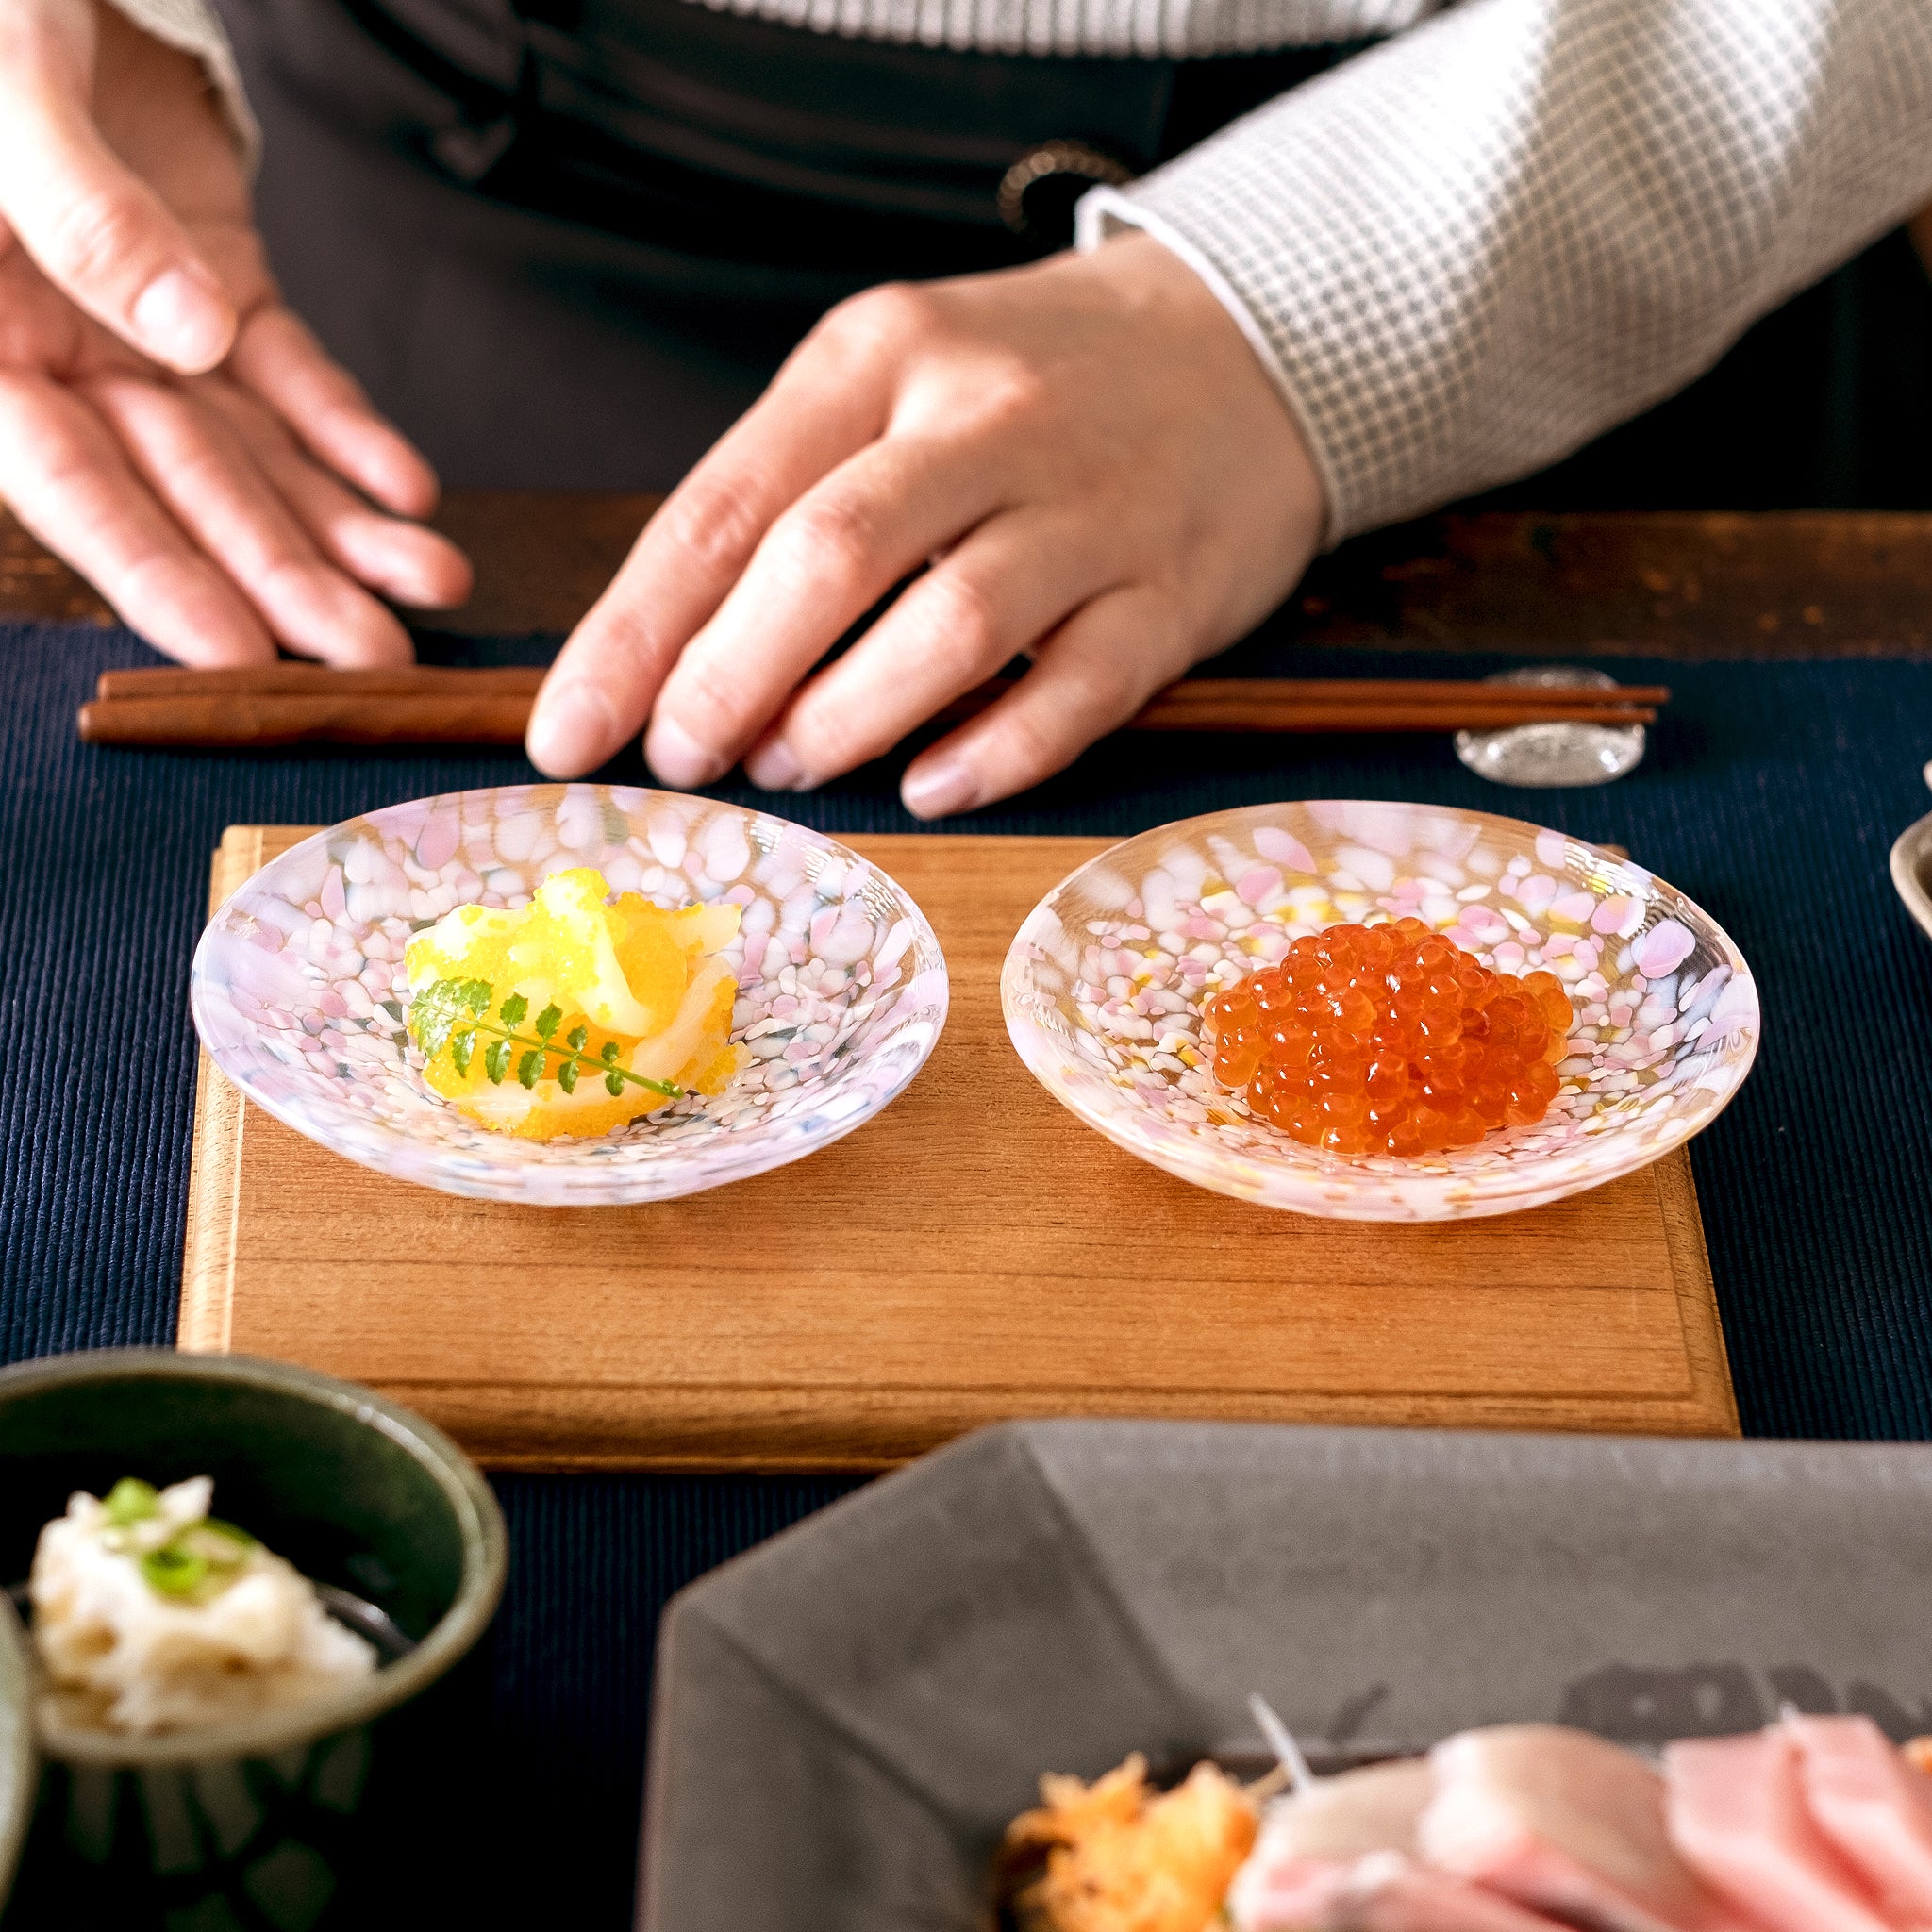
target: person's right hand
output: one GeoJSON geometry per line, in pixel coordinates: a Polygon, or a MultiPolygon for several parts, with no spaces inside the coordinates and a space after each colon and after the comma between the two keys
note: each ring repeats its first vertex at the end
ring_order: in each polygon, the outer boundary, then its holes
{"type": "Polygon", "coordinates": [[[468,595],[470,565],[447,541],[409,521],[434,508],[434,475],[283,303],[267,271],[237,150],[198,61],[156,42],[96,0],[0,0],[0,497],[35,536],[90,579],[127,623],[165,654],[198,666],[269,659],[277,646],[340,665],[408,661],[408,635],[371,590],[406,604],[439,608],[468,595]]]}

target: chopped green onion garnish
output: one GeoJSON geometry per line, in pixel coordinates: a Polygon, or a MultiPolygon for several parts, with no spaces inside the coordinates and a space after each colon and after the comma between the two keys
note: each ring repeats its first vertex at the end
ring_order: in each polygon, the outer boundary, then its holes
{"type": "Polygon", "coordinates": [[[175,1541],[152,1552],[142,1557],[142,1572],[145,1580],[158,1594],[183,1596],[192,1593],[207,1577],[209,1568],[207,1557],[185,1548],[175,1541]]]}
{"type": "Polygon", "coordinates": [[[158,1491],[152,1484],[133,1477],[124,1477],[115,1484],[104,1501],[105,1515],[112,1526],[125,1527],[154,1516],[158,1509],[158,1491]]]}

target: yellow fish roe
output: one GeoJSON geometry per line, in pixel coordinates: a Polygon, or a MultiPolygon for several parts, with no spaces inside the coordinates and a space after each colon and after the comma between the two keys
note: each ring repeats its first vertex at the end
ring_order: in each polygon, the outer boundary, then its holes
{"type": "Polygon", "coordinates": [[[575,1092],[566,1092],[556,1077],[562,1059],[546,1053],[541,1075],[527,1089],[513,1075],[495,1085],[487,1077],[482,1033],[465,1073],[457,1072],[453,1035],[425,1066],[426,1084],[483,1127],[534,1140],[595,1137],[672,1103],[664,1094],[628,1082],[613,1096],[596,1062],[609,1041],[618,1047],[617,1064],[641,1076],[709,1096],[722,1092],[750,1058],[729,1037],[737,989],[734,972],[717,955],[739,931],[740,907],[723,902],[667,912],[635,892],[612,897],[601,872],[583,867],[552,874],[520,910],[461,906],[408,941],[404,960],[412,994],[444,979],[484,981],[491,987],[491,1014],[512,995],[522,995],[533,1016],[555,1005],[563,1014],[553,1037],[561,1044],[575,1027],[584,1027],[583,1066],[575,1092]]]}

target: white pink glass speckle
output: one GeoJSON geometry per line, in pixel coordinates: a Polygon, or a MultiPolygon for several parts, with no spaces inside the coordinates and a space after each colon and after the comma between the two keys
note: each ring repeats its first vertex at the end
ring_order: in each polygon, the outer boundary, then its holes
{"type": "Polygon", "coordinates": [[[1556,1199],[1640,1168],[1709,1124],[1749,1071],[1761,1026],[1755,983],[1735,944],[1700,908],[1639,866],[1546,829],[1487,814],[1376,802],[1331,801],[1248,808],[1168,825],[1127,841],[1071,875],[1026,920],[1007,957],[1001,990],[1009,1034],[1026,1065],[1074,1113],[1127,1149],[1195,1183],[1257,1202],[1337,1219],[1435,1220],[1506,1212],[1556,1199]],[[1491,1133],[1474,1147],[1421,1159],[1340,1156],[1298,1145],[1215,1085],[1199,1050],[1199,1006],[1210,991],[1283,957],[1293,939],[1335,924],[1416,916],[1500,973],[1553,972],[1570,991],[1575,1017],[1557,1097],[1537,1125],[1491,1133]]]}
{"type": "Polygon", "coordinates": [[[316,835],[246,881],[209,922],[191,969],[191,1010],[212,1059],[253,1101],[327,1147],[371,1168],[456,1193],[549,1205],[605,1205],[672,1198],[792,1161],[853,1129],[904,1090],[936,1041],[948,1008],[945,963],[925,917],[892,879],[837,841],[787,821],[708,799],[588,784],[462,792],[388,808],[316,835]],[[599,868],[613,891],[637,891],[668,907],[726,897],[743,908],[740,936],[726,952],[741,980],[732,1031],[754,1059],[723,1096],[683,1100],[624,1131],[596,1139],[537,1143],[485,1132],[442,1104],[419,1079],[420,1057],[405,1032],[404,946],[410,933],[463,903],[520,906],[549,873],[576,865],[599,868]]]}

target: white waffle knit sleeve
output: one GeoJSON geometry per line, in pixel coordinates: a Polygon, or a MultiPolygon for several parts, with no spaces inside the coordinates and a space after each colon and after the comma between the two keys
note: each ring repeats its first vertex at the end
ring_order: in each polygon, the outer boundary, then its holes
{"type": "Polygon", "coordinates": [[[1710,364],[1751,322],[1932,199],[1932,0],[1469,0],[1260,109],[1125,190],[1093,190],[1079,207],[1079,245],[1091,247],[1123,225],[1148,228],[1202,272],[1262,357],[1306,431],[1329,491],[1331,541],[1541,467],[1677,389],[1710,364]]]}
{"type": "Polygon", "coordinates": [[[219,96],[243,156],[251,171],[258,158],[261,140],[259,126],[247,100],[227,35],[208,0],[111,0],[117,10],[133,24],[168,46],[200,58],[219,96]]]}

